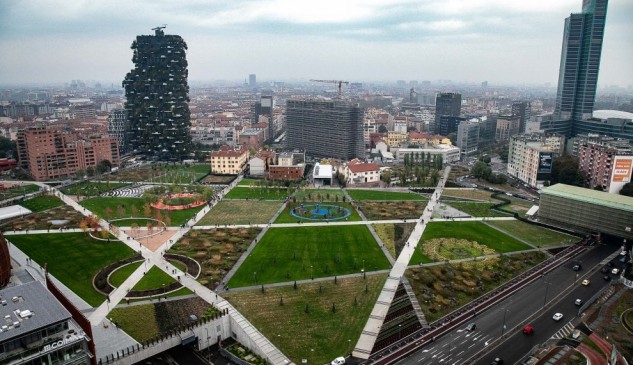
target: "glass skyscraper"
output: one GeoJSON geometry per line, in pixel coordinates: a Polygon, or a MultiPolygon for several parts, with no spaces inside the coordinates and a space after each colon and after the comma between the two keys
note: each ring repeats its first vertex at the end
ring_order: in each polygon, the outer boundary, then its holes
{"type": "Polygon", "coordinates": [[[591,118],[595,98],[600,62],[608,0],[583,0],[582,13],[572,14],[565,19],[565,23],[559,77],[555,115],[557,119],[579,121],[591,118]]]}

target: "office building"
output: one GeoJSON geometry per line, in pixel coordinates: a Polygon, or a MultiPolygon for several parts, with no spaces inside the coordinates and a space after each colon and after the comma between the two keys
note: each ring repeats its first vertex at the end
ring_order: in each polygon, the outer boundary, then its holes
{"type": "Polygon", "coordinates": [[[435,118],[433,130],[433,133],[440,133],[440,118],[443,116],[452,116],[456,117],[461,115],[461,94],[457,93],[440,93],[436,95],[435,114],[435,118]]]}
{"type": "Polygon", "coordinates": [[[633,197],[625,196],[562,184],[557,184],[546,188],[541,191],[538,215],[539,222],[587,233],[602,233],[633,240],[633,197]]]}
{"type": "Polygon", "coordinates": [[[89,344],[90,339],[73,320],[70,312],[37,280],[24,284],[10,287],[0,290],[0,314],[4,319],[2,329],[0,333],[0,364],[19,365],[46,364],[55,365],[69,364],[78,365],[87,365],[92,364],[91,358],[95,355],[90,353],[89,344]]]}
{"type": "Polygon", "coordinates": [[[108,115],[108,134],[113,137],[118,141],[119,147],[121,151],[126,151],[124,138],[127,121],[126,113],[125,109],[115,109],[108,115]]]}
{"type": "Polygon", "coordinates": [[[452,133],[456,133],[458,129],[458,125],[467,118],[459,117],[460,116],[441,115],[439,119],[440,126],[439,127],[439,134],[443,136],[447,136],[452,133]]]}
{"type": "Polygon", "coordinates": [[[495,140],[499,142],[504,141],[508,141],[511,137],[520,133],[520,118],[517,116],[508,115],[504,116],[499,116],[497,117],[495,137],[495,140]]]}
{"type": "Polygon", "coordinates": [[[545,181],[549,180],[552,168],[552,161],[557,157],[562,154],[565,140],[563,136],[534,133],[529,135],[516,135],[510,138],[508,164],[507,170],[509,175],[518,179],[534,188],[542,188],[545,181]]]}
{"type": "Polygon", "coordinates": [[[315,157],[335,158],[342,160],[350,160],[354,158],[364,159],[365,155],[365,146],[363,136],[363,109],[357,104],[342,100],[287,100],[286,119],[287,146],[291,149],[305,150],[305,154],[315,157]]]}
{"type": "Polygon", "coordinates": [[[608,0],[583,0],[582,13],[572,13],[565,21],[556,104],[554,114],[556,119],[578,121],[589,119],[592,115],[598,78],[606,17],[608,0]]]}
{"type": "Polygon", "coordinates": [[[126,152],[138,151],[163,160],[178,160],[188,155],[191,150],[189,99],[188,95],[189,89],[186,53],[187,45],[179,35],[165,35],[161,26],[155,29],[155,35],[141,35],[132,43],[134,68],[126,76],[123,82],[126,98],[125,106],[129,127],[126,133],[126,152]]]}
{"type": "Polygon", "coordinates": [[[481,119],[477,118],[473,118],[469,120],[461,122],[458,126],[456,144],[460,151],[460,159],[463,160],[476,154],[478,150],[480,137],[480,133],[482,122],[486,121],[487,117],[482,117],[481,119]]]}
{"type": "Polygon", "coordinates": [[[257,74],[249,74],[249,87],[254,88],[257,86],[256,75],[257,74]]]}
{"type": "Polygon", "coordinates": [[[268,128],[269,130],[267,134],[270,138],[274,138],[276,133],[275,124],[273,121],[274,100],[272,95],[264,95],[260,97],[260,100],[254,103],[251,108],[251,124],[255,124],[259,122],[262,115],[268,119],[268,128]]]}
{"type": "Polygon", "coordinates": [[[580,121],[574,121],[573,126],[573,133],[574,135],[591,133],[602,134],[615,138],[626,139],[633,143],[633,113],[611,110],[597,110],[593,112],[593,117],[589,119],[580,121]]]}
{"type": "Polygon", "coordinates": [[[531,103],[524,101],[514,101],[511,106],[511,112],[512,116],[519,118],[519,128],[518,133],[526,133],[526,124],[529,122],[531,113],[531,103]]]}
{"type": "Polygon", "coordinates": [[[85,137],[73,132],[64,131],[54,128],[34,127],[26,129],[19,130],[17,136],[17,146],[19,162],[19,166],[29,171],[35,180],[40,181],[67,177],[71,176],[79,171],[83,171],[89,168],[96,168],[97,164],[105,160],[109,161],[112,166],[118,166],[120,162],[119,144],[115,137],[104,135],[93,135],[85,137]]]}

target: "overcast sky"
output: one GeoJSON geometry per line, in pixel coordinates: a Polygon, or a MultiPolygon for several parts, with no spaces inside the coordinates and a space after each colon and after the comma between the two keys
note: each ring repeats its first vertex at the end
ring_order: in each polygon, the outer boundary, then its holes
{"type": "MultiPolygon", "coordinates": [[[[353,81],[444,80],[479,82],[486,80],[493,84],[557,84],[564,21],[571,12],[580,12],[583,0],[255,0],[0,0],[0,84],[68,82],[73,79],[107,81],[118,85],[132,66],[130,45],[138,34],[153,34],[151,28],[166,23],[166,34],[179,34],[188,43],[189,81],[245,80],[251,72],[257,74],[258,81],[304,79],[337,79],[353,81]]],[[[599,85],[633,85],[633,0],[609,0],[599,85]]]]}

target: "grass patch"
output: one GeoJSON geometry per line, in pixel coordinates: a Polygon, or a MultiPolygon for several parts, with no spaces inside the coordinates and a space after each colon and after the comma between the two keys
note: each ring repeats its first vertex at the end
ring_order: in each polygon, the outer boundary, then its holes
{"type": "Polygon", "coordinates": [[[579,240],[579,238],[566,234],[554,231],[546,228],[516,220],[511,221],[489,221],[485,223],[491,226],[495,227],[510,234],[534,245],[538,247],[544,247],[565,244],[571,244],[579,240]]]}
{"type": "Polygon", "coordinates": [[[20,205],[34,212],[40,212],[55,208],[64,205],[64,202],[56,196],[48,195],[45,195],[37,197],[28,200],[22,201],[20,205]]]}
{"type": "Polygon", "coordinates": [[[108,280],[111,285],[115,287],[119,287],[136,269],[144,263],[144,261],[137,262],[133,262],[124,266],[120,267],[111,273],[108,280]]]}
{"type": "Polygon", "coordinates": [[[261,231],[259,228],[233,228],[231,229],[191,230],[172,247],[168,252],[189,257],[196,260],[201,265],[201,271],[198,281],[203,285],[211,289],[215,289],[226,274],[261,231]]]}
{"type": "Polygon", "coordinates": [[[423,244],[427,240],[442,238],[451,238],[462,239],[479,243],[489,247],[499,253],[504,253],[531,249],[532,247],[493,228],[481,222],[474,221],[472,222],[433,222],[428,224],[418,246],[423,244]]]}
{"type": "Polygon", "coordinates": [[[337,201],[344,202],[345,198],[343,191],[339,189],[327,189],[302,189],[296,192],[293,198],[294,202],[320,201],[339,202],[337,201]]]}
{"type": "Polygon", "coordinates": [[[491,197],[492,193],[489,191],[477,189],[444,189],[442,193],[442,197],[451,197],[462,198],[466,199],[479,200],[491,202],[499,202],[491,197]]]}
{"type": "Polygon", "coordinates": [[[411,200],[426,201],[427,199],[419,194],[415,194],[410,192],[401,192],[373,189],[375,190],[347,189],[347,192],[353,200],[369,200],[386,201],[393,200],[404,201],[411,200]]]}
{"type": "Polygon", "coordinates": [[[54,234],[40,234],[11,236],[10,241],[14,244],[34,261],[40,265],[47,265],[49,272],[92,306],[97,306],[104,300],[104,296],[97,292],[92,285],[92,279],[102,268],[119,260],[133,256],[135,252],[119,241],[104,242],[93,239],[82,233],[58,233],[54,234]]]}
{"type": "Polygon", "coordinates": [[[426,207],[427,203],[426,201],[359,201],[357,204],[359,208],[364,214],[368,220],[404,219],[416,219],[420,217],[426,207]]]}
{"type": "Polygon", "coordinates": [[[307,359],[309,364],[324,364],[339,356],[350,353],[355,345],[386,279],[386,275],[367,275],[365,282],[361,277],[338,280],[337,286],[331,281],[298,285],[296,290],[289,286],[266,289],[264,293],[259,290],[239,292],[228,292],[226,298],[277,347],[296,364],[301,363],[301,359],[307,359]],[[304,312],[308,304],[308,313],[304,312]],[[279,304],[283,297],[283,305],[279,304]],[[336,311],[332,311],[333,303],[336,311]]]}
{"type": "Polygon", "coordinates": [[[116,173],[113,178],[119,181],[131,181],[135,182],[144,181],[149,181],[165,183],[184,184],[199,180],[209,174],[211,169],[210,164],[199,164],[189,165],[161,163],[155,163],[150,165],[140,167],[120,169],[116,173]]]}
{"type": "Polygon", "coordinates": [[[67,186],[61,189],[61,192],[67,195],[86,196],[94,196],[126,186],[128,184],[116,182],[95,182],[85,181],[81,182],[67,186]]]}
{"type": "Polygon", "coordinates": [[[473,300],[483,295],[546,259],[546,255],[541,252],[530,252],[513,255],[509,255],[477,261],[416,268],[409,268],[405,274],[409,280],[420,305],[428,321],[432,322],[473,300]]]}
{"type": "Polygon", "coordinates": [[[78,203],[97,215],[108,220],[111,219],[131,217],[139,217],[144,216],[150,218],[156,218],[163,221],[170,226],[180,226],[195,215],[199,211],[205,206],[203,206],[181,210],[158,210],[150,207],[148,203],[142,198],[97,197],[81,201],[78,203]],[[157,213],[160,212],[160,217],[157,213]]]}
{"type": "Polygon", "coordinates": [[[36,192],[40,190],[40,186],[33,184],[25,184],[19,183],[21,184],[15,185],[0,191],[1,200],[5,200],[29,194],[36,192]]]}
{"type": "Polygon", "coordinates": [[[289,196],[290,192],[288,188],[279,188],[275,187],[273,188],[269,188],[247,187],[237,186],[227,193],[225,197],[227,199],[242,199],[265,200],[285,200],[289,196]]]}
{"type": "Polygon", "coordinates": [[[364,265],[365,271],[372,271],[389,268],[389,263],[367,228],[364,224],[355,226],[274,228],[270,229],[243,263],[229,282],[229,287],[238,287],[296,280],[356,273],[360,273],[364,265]]]}
{"type": "Polygon", "coordinates": [[[415,226],[415,223],[400,223],[398,224],[374,224],[373,227],[379,237],[394,259],[399,255],[403,247],[415,226]]]}
{"type": "Polygon", "coordinates": [[[222,200],[213,207],[197,224],[202,226],[206,225],[243,224],[267,224],[280,207],[280,202],[276,201],[256,201],[234,200],[222,200]]]}
{"type": "Polygon", "coordinates": [[[489,203],[463,202],[447,202],[446,204],[467,214],[474,217],[507,217],[511,214],[508,214],[493,210],[492,211],[491,207],[496,204],[489,203]]]}
{"type": "Polygon", "coordinates": [[[108,314],[108,318],[117,323],[117,325],[138,342],[145,342],[159,335],[159,328],[155,316],[155,309],[153,304],[144,304],[121,308],[115,308],[108,314]]]}
{"type": "MultiPolygon", "coordinates": [[[[298,206],[302,203],[288,203],[287,206],[277,218],[274,223],[296,223],[297,221],[310,222],[315,222],[308,219],[304,219],[293,216],[290,212],[293,208],[298,206]]],[[[336,202],[327,202],[323,204],[335,206],[339,206],[348,209],[351,213],[349,217],[347,217],[347,221],[360,221],[362,220],[358,212],[354,209],[350,203],[336,202]]],[[[305,203],[312,205],[317,204],[313,202],[311,203],[305,203]]],[[[345,219],[339,219],[339,221],[345,221],[345,219]]],[[[323,219],[319,221],[326,221],[323,219]]]]}
{"type": "Polygon", "coordinates": [[[153,265],[149,270],[143,277],[141,280],[139,280],[132,290],[137,290],[141,291],[146,290],[157,289],[175,282],[176,280],[171,277],[166,273],[157,267],[153,265]]]}

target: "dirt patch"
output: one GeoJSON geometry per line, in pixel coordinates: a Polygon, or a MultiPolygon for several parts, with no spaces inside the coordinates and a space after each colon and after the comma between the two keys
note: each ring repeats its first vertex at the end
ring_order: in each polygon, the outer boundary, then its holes
{"type": "MultiPolygon", "coordinates": [[[[152,251],[155,251],[160,248],[163,244],[177,233],[177,231],[166,230],[158,234],[146,238],[142,238],[137,240],[143,246],[152,251]]],[[[131,236],[134,234],[139,233],[131,230],[124,231],[124,233],[131,236]]]]}

